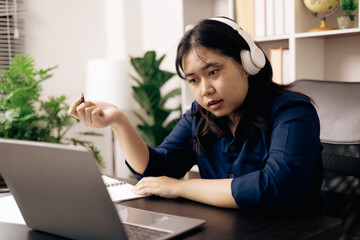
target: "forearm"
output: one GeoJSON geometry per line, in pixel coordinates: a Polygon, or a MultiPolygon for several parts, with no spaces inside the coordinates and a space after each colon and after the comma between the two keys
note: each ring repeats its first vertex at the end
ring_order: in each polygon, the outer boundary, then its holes
{"type": "Polygon", "coordinates": [[[211,205],[220,207],[233,208],[237,208],[236,202],[232,195],[231,190],[231,185],[232,179],[192,179],[186,180],[180,182],[178,186],[178,196],[181,197],[200,202],[211,205]]]}
{"type": "Polygon", "coordinates": [[[149,152],[146,143],[142,139],[125,115],[123,115],[118,121],[111,125],[111,127],[118,142],[120,148],[125,158],[130,165],[137,173],[142,174],[145,170],[148,164],[149,158],[149,152]]]}

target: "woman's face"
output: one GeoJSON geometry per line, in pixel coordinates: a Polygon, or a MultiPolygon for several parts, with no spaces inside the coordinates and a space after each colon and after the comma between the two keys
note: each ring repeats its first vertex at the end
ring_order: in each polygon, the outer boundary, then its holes
{"type": "Polygon", "coordinates": [[[227,116],[233,120],[233,114],[235,110],[241,106],[245,99],[248,91],[248,76],[242,66],[229,57],[217,53],[204,47],[198,47],[191,50],[183,57],[183,69],[185,74],[185,78],[195,99],[203,108],[219,117],[227,116]]]}

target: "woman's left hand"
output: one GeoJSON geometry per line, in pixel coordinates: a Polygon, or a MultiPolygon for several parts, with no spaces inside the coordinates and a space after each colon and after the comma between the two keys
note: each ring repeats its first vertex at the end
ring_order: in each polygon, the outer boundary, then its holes
{"type": "Polygon", "coordinates": [[[147,195],[157,195],[162,197],[171,198],[176,198],[180,196],[176,193],[182,181],[177,179],[164,176],[160,176],[162,177],[145,177],[140,180],[134,187],[132,191],[136,194],[147,195]]]}

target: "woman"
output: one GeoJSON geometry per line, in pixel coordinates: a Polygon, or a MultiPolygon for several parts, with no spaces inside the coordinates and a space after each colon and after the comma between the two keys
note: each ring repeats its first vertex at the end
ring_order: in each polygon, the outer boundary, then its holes
{"type": "Polygon", "coordinates": [[[177,51],[176,67],[178,75],[187,81],[195,100],[190,110],[184,115],[175,128],[159,147],[155,149],[148,147],[138,134],[124,114],[114,106],[108,103],[81,102],[80,98],[71,105],[69,112],[88,126],[96,128],[110,126],[114,132],[129,168],[139,180],[133,191],[138,194],[151,194],[169,198],[181,197],[220,207],[259,210],[316,209],[320,207],[320,188],[322,180],[322,163],[321,156],[322,146],[319,139],[319,121],[315,108],[307,97],[290,91],[288,86],[278,85],[272,82],[272,70],[269,61],[246,33],[232,20],[220,17],[204,20],[187,32],[180,42],[177,51]],[[202,179],[181,180],[187,171],[197,163],[202,179]]]}

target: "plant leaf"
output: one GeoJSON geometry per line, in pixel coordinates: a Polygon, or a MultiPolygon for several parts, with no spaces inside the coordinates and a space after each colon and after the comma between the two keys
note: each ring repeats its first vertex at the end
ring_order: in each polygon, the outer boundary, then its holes
{"type": "Polygon", "coordinates": [[[158,88],[157,88],[153,85],[146,85],[144,84],[138,87],[133,87],[134,93],[133,95],[136,101],[143,107],[146,112],[147,116],[153,114],[154,109],[156,109],[159,105],[161,97],[160,93],[158,88]]]}
{"type": "Polygon", "coordinates": [[[157,108],[154,112],[154,124],[157,125],[162,126],[165,121],[170,114],[171,112],[171,110],[161,108],[157,108]]]}
{"type": "Polygon", "coordinates": [[[135,111],[133,111],[133,113],[142,123],[142,125],[148,125],[147,121],[138,113],[135,111]]]}
{"type": "Polygon", "coordinates": [[[153,77],[152,83],[158,87],[159,89],[171,78],[176,74],[167,71],[163,71],[157,70],[154,76],[153,77]]]}
{"type": "MultiPolygon", "coordinates": [[[[42,89],[41,84],[52,76],[51,72],[58,66],[35,70],[35,61],[28,55],[22,55],[20,54],[14,57],[8,69],[2,69],[0,72],[0,92],[2,95],[0,103],[0,137],[11,138],[35,141],[43,141],[48,142],[63,143],[63,137],[73,124],[78,121],[67,113],[69,106],[65,103],[66,98],[64,95],[57,97],[50,97],[47,102],[39,101],[42,89]]],[[[103,167],[102,158],[99,151],[90,143],[84,142],[84,144],[93,151],[94,157],[98,160],[99,166],[103,167]]],[[[76,143],[76,141],[71,142],[76,143]]]]}
{"type": "Polygon", "coordinates": [[[147,51],[142,58],[130,58],[131,64],[142,80],[132,77],[139,86],[133,86],[133,98],[140,104],[141,108],[145,111],[146,117],[144,117],[138,113],[134,112],[135,114],[142,124],[136,125],[136,128],[143,139],[149,146],[154,147],[158,146],[169,133],[172,129],[169,128],[174,124],[167,124],[167,128],[163,126],[165,121],[173,110],[163,108],[164,103],[170,98],[180,94],[180,89],[173,90],[163,97],[161,96],[160,89],[165,83],[175,75],[174,73],[160,69],[160,65],[164,59],[165,55],[161,56],[157,61],[155,51],[147,51]]]}
{"type": "Polygon", "coordinates": [[[135,77],[131,75],[130,74],[130,78],[132,78],[138,85],[139,86],[142,84],[140,80],[135,77]]]}
{"type": "Polygon", "coordinates": [[[156,62],[154,66],[155,67],[159,69],[160,65],[164,59],[166,55],[165,54],[159,58],[156,62]]]}
{"type": "Polygon", "coordinates": [[[91,131],[92,132],[80,132],[79,135],[90,136],[103,136],[103,134],[91,131]]]}
{"type": "Polygon", "coordinates": [[[174,89],[168,93],[164,96],[162,98],[160,102],[160,106],[163,107],[167,100],[174,97],[181,95],[181,89],[179,88],[175,88],[177,89],[174,89]]]}
{"type": "Polygon", "coordinates": [[[155,148],[157,145],[156,139],[154,134],[153,127],[150,126],[138,125],[136,127],[139,132],[139,133],[144,140],[150,147],[155,148]]]}
{"type": "Polygon", "coordinates": [[[175,128],[175,127],[180,120],[182,118],[176,118],[172,120],[168,123],[167,124],[165,127],[166,128],[170,130],[170,131],[175,128]]]}

